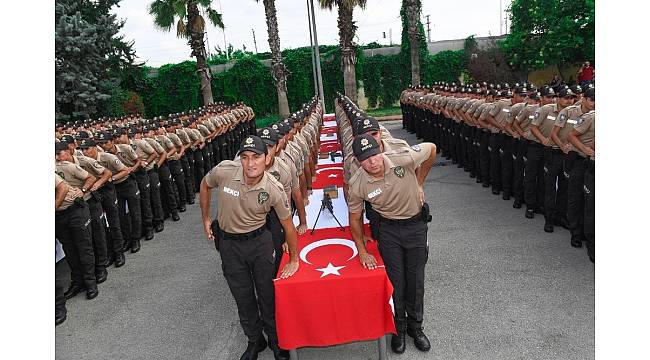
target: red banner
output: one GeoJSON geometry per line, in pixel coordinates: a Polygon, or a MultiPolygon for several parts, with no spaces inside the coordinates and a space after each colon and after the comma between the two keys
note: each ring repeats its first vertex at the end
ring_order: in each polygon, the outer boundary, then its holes
{"type": "Polygon", "coordinates": [[[338,187],[343,187],[344,184],[343,179],[343,168],[339,165],[331,165],[333,166],[321,167],[319,166],[316,172],[316,181],[312,183],[312,189],[321,189],[329,185],[334,185],[338,187]]]}

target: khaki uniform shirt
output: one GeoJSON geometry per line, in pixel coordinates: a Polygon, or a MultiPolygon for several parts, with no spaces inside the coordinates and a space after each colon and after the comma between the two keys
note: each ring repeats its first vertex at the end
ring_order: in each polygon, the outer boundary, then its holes
{"type": "Polygon", "coordinates": [[[524,133],[524,136],[527,140],[531,136],[530,131],[530,125],[535,115],[533,115],[539,106],[538,104],[531,104],[525,106],[520,113],[516,116],[516,120],[519,125],[524,133]]]}
{"type": "MultiPolygon", "coordinates": [[[[585,146],[589,147],[593,147],[595,139],[595,110],[593,110],[588,112],[581,115],[573,129],[581,135],[577,137],[585,146]]],[[[577,149],[575,150],[584,157],[587,155],[577,149]]]]}
{"type": "Polygon", "coordinates": [[[102,177],[105,167],[101,165],[98,161],[89,157],[83,156],[76,156],[72,156],[75,161],[75,163],[81,167],[89,173],[97,178],[102,177]]]}
{"type": "MultiPolygon", "coordinates": [[[[112,173],[114,175],[127,168],[118,157],[108,152],[97,153],[98,157],[97,160],[104,168],[109,169],[112,173]]],[[[118,181],[114,182],[114,184],[120,183],[126,180],[130,176],[128,175],[118,181]]]]}
{"type": "MultiPolygon", "coordinates": [[[[56,210],[57,211],[64,210],[68,208],[73,204],[75,199],[84,196],[83,192],[78,188],[70,186],[65,196],[63,201],[60,205],[56,210]]],[[[67,182],[58,175],[55,175],[55,189],[60,183],[67,182]]]]}
{"type": "Polygon", "coordinates": [[[515,104],[510,107],[510,110],[505,120],[505,124],[512,124],[512,123],[516,117],[524,108],[526,104],[525,102],[522,102],[515,104]]]}
{"type": "MultiPolygon", "coordinates": [[[[155,151],[151,145],[147,141],[143,139],[132,139],[130,143],[136,146],[135,151],[139,159],[144,163],[148,159],[151,154],[155,153],[155,151]]],[[[146,172],[152,169],[154,165],[154,160],[145,167],[146,172]]]]}
{"type": "Polygon", "coordinates": [[[258,184],[251,186],[245,185],[242,164],[236,161],[224,160],[206,174],[204,178],[208,186],[216,189],[218,209],[217,218],[220,228],[227,233],[238,234],[246,233],[258,229],[266,224],[266,215],[274,208],[280,220],[288,219],[291,215],[289,203],[281,184],[266,172],[258,184]]]}
{"type": "MultiPolygon", "coordinates": [[[[172,142],[167,136],[163,135],[157,135],[155,139],[162,147],[163,148],[165,152],[170,152],[171,150],[175,150],[176,148],[172,142]]],[[[180,157],[177,151],[172,156],[168,157],[168,160],[178,160],[180,157]]]]}
{"type": "Polygon", "coordinates": [[[364,200],[369,202],[372,206],[382,217],[390,219],[408,219],[421,212],[421,205],[419,195],[419,187],[416,176],[416,170],[430,155],[433,148],[433,143],[423,143],[412,148],[403,148],[382,154],[384,162],[384,176],[380,179],[372,177],[362,168],[358,169],[351,178],[348,194],[348,206],[350,212],[361,212],[364,200]]]}
{"type": "Polygon", "coordinates": [[[283,187],[283,189],[287,197],[287,199],[291,199],[291,191],[294,187],[292,182],[295,177],[295,173],[293,174],[293,178],[289,167],[284,161],[276,157],[273,161],[273,164],[265,171],[269,174],[273,176],[283,187]]]}
{"type": "MultiPolygon", "coordinates": [[[[583,113],[581,106],[572,105],[565,108],[560,111],[556,120],[554,126],[560,127],[558,134],[558,136],[562,142],[571,144],[568,141],[568,135],[577,123],[578,120],[583,113]]],[[[571,147],[574,151],[573,145],[571,147]]]]}
{"type": "MultiPolygon", "coordinates": [[[[57,174],[71,186],[81,189],[90,174],[85,170],[78,165],[71,162],[65,161],[57,161],[55,165],[55,170],[57,174]]],[[[89,192],[83,195],[84,200],[88,200],[91,196],[89,192]]]]}
{"type": "Polygon", "coordinates": [[[123,144],[115,144],[117,150],[115,155],[120,159],[122,163],[128,167],[133,167],[138,160],[138,156],[135,150],[131,145],[123,144]]]}
{"type": "MultiPolygon", "coordinates": [[[[558,147],[550,138],[551,132],[553,128],[558,115],[557,104],[553,103],[551,104],[547,104],[537,109],[534,115],[533,121],[531,123],[532,125],[536,125],[543,136],[550,139],[550,140],[547,146],[557,149],[558,147]]],[[[531,133],[531,140],[539,142],[539,140],[531,133]]]]}
{"type": "MultiPolygon", "coordinates": [[[[511,99],[502,99],[497,101],[494,106],[491,110],[489,114],[494,117],[496,122],[501,126],[505,126],[506,120],[510,111],[510,106],[511,108],[512,103],[511,99]]],[[[500,129],[496,128],[491,131],[494,133],[500,132],[500,129]]]]}

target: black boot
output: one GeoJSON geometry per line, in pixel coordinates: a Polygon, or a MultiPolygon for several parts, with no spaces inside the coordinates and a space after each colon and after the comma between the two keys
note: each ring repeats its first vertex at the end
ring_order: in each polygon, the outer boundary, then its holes
{"type": "Polygon", "coordinates": [[[55,325],[57,326],[61,324],[66,320],[67,316],[67,310],[64,303],[62,306],[57,308],[55,308],[55,325]]]}
{"type": "Polygon", "coordinates": [[[274,359],[277,360],[288,360],[290,359],[290,355],[288,350],[280,349],[276,342],[276,344],[269,343],[269,348],[273,353],[274,359]]]}
{"type": "Polygon", "coordinates": [[[150,240],[154,238],[154,233],[153,228],[147,228],[145,231],[145,240],[150,240]]]}
{"type": "Polygon", "coordinates": [[[529,219],[533,219],[534,217],[534,213],[535,213],[533,209],[531,208],[526,208],[525,217],[529,219]]]}
{"type": "Polygon", "coordinates": [[[173,210],[171,214],[173,222],[174,221],[179,221],[180,219],[179,215],[177,210],[173,210]]]}
{"type": "Polygon", "coordinates": [[[139,239],[135,239],[132,241],[131,252],[131,253],[135,253],[139,251],[140,249],[140,241],[139,239]]]}
{"type": "Polygon", "coordinates": [[[85,286],[78,284],[71,284],[64,294],[65,299],[67,300],[75,296],[81,292],[85,290],[85,286]]]}
{"type": "Polygon", "coordinates": [[[571,246],[577,248],[581,248],[582,246],[582,237],[579,235],[572,235],[571,240],[571,246]]]}
{"type": "Polygon", "coordinates": [[[95,273],[96,277],[96,280],[97,284],[103,283],[107,278],[108,273],[105,267],[100,267],[98,268],[97,268],[95,273]]]}
{"type": "Polygon", "coordinates": [[[510,194],[508,192],[504,191],[503,194],[502,199],[506,201],[510,200],[510,194]]]}
{"type": "Polygon", "coordinates": [[[89,300],[96,298],[98,295],[98,289],[96,284],[92,284],[87,286],[86,294],[86,298],[89,300]]]}
{"type": "Polygon", "coordinates": [[[115,267],[117,268],[123,266],[125,263],[125,257],[123,253],[118,253],[115,258],[115,267]]]}
{"type": "Polygon", "coordinates": [[[423,333],[422,329],[417,329],[413,330],[409,329],[410,330],[407,330],[408,335],[414,339],[414,344],[417,349],[424,352],[429,351],[431,347],[430,342],[426,335],[423,333]]]}
{"type": "Polygon", "coordinates": [[[402,332],[402,333],[397,332],[399,333],[397,335],[393,335],[391,341],[391,349],[394,353],[399,354],[400,354],[404,353],[405,349],[405,338],[406,334],[402,332]]]}
{"type": "Polygon", "coordinates": [[[518,200],[515,199],[514,203],[513,201],[513,208],[514,208],[518,209],[522,207],[522,203],[518,200]]]}
{"type": "Polygon", "coordinates": [[[544,231],[548,233],[553,233],[554,231],[554,227],[553,223],[546,221],[544,227],[544,231]]]}
{"type": "Polygon", "coordinates": [[[255,360],[258,358],[258,354],[264,350],[268,346],[264,336],[260,336],[260,339],[256,342],[249,342],[247,348],[243,354],[241,355],[240,360],[255,360]]]}
{"type": "Polygon", "coordinates": [[[164,222],[162,222],[158,223],[154,228],[154,231],[157,232],[162,232],[164,229],[164,222]]]}
{"type": "Polygon", "coordinates": [[[178,211],[181,212],[181,213],[186,211],[186,209],[185,205],[183,205],[179,207],[178,211]]]}

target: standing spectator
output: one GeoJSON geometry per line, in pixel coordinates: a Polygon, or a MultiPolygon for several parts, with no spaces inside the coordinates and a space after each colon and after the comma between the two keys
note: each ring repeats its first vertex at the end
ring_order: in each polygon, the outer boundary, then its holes
{"type": "Polygon", "coordinates": [[[578,75],[578,81],[582,88],[587,88],[589,84],[593,83],[595,74],[595,69],[591,66],[589,61],[586,61],[580,69],[579,68],[578,75]]]}

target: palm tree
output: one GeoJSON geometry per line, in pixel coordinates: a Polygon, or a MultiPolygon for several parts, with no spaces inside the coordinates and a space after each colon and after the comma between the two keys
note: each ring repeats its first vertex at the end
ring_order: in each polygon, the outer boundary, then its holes
{"type": "Polygon", "coordinates": [[[420,81],[419,42],[420,38],[419,27],[419,19],[421,8],[421,0],[404,0],[404,7],[407,20],[407,29],[410,46],[411,72],[411,83],[415,86],[420,85],[420,81]]]}
{"type": "Polygon", "coordinates": [[[176,25],[177,36],[188,39],[188,43],[192,50],[192,55],[197,59],[197,72],[200,80],[201,90],[204,105],[208,104],[213,102],[210,71],[208,66],[204,40],[205,26],[206,23],[198,8],[201,8],[207,16],[209,20],[213,25],[223,29],[222,15],[216,11],[211,6],[211,0],[156,0],[149,4],[149,14],[153,16],[155,25],[165,31],[171,31],[173,25],[176,25]]]}
{"type": "Polygon", "coordinates": [[[352,42],[357,28],[353,19],[353,9],[356,5],[364,9],[368,0],[319,0],[321,8],[327,8],[331,11],[335,4],[338,9],[338,18],[339,38],[342,60],[342,66],[344,81],[344,87],[345,95],[349,97],[352,101],[356,102],[357,98],[355,65],[356,63],[356,45],[352,42]]]}
{"type": "MultiPolygon", "coordinates": [[[[275,3],[275,0],[263,0],[265,10],[268,35],[268,40],[272,55],[272,75],[274,79],[278,96],[279,113],[283,117],[288,117],[290,113],[287,96],[286,76],[287,70],[282,61],[282,57],[280,49],[280,40],[278,32],[278,28],[275,3]]],[[[259,2],[259,0],[254,1],[259,2]]]]}

